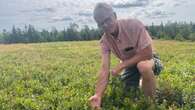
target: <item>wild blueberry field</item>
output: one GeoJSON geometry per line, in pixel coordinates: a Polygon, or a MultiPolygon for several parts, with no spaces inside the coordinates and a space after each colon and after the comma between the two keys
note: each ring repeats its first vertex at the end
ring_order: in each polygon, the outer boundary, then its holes
{"type": "MultiPolygon", "coordinates": [[[[0,110],[91,110],[87,99],[94,94],[95,85],[101,62],[100,49],[98,41],[79,41],[77,42],[59,42],[47,43],[25,44],[18,44],[0,45],[0,110]]],[[[155,50],[159,55],[164,65],[164,69],[160,75],[156,77],[157,83],[156,98],[154,103],[145,98],[141,90],[137,95],[138,99],[131,98],[134,94],[133,92],[129,92],[128,96],[123,95],[122,83],[120,82],[118,78],[111,77],[103,99],[102,106],[102,110],[195,110],[195,42],[186,42],[156,40],[154,43],[155,50]]],[[[114,67],[119,61],[112,54],[111,67],[114,67]]]]}

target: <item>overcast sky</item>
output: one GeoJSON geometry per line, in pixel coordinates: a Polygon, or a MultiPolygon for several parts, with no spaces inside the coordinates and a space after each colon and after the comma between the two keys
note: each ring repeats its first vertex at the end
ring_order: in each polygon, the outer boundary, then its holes
{"type": "Polygon", "coordinates": [[[4,29],[10,29],[14,25],[17,27],[24,27],[25,24],[30,24],[34,25],[37,29],[51,29],[51,27],[55,27],[58,29],[62,29],[68,26],[71,22],[77,23],[81,27],[85,25],[96,27],[95,20],[94,22],[92,14],[95,4],[98,2],[106,2],[112,5],[117,14],[119,19],[122,18],[137,18],[141,20],[144,24],[149,25],[153,22],[155,24],[159,24],[161,21],[166,23],[168,21],[182,21],[191,22],[189,21],[195,22],[195,0],[0,0],[0,30],[4,29]]]}

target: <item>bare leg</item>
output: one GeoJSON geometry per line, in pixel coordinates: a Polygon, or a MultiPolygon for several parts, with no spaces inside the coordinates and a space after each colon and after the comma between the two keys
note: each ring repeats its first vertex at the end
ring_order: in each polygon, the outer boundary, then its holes
{"type": "Polygon", "coordinates": [[[152,60],[145,60],[147,61],[142,61],[137,64],[138,69],[142,77],[142,88],[144,92],[145,97],[146,96],[150,96],[148,97],[154,98],[155,94],[156,84],[155,77],[153,72],[153,68],[152,70],[154,63],[154,61],[152,60]]]}

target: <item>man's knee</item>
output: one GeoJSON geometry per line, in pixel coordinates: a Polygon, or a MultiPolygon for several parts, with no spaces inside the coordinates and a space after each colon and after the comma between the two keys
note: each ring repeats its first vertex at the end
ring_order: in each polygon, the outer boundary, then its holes
{"type": "Polygon", "coordinates": [[[152,71],[153,65],[153,64],[152,60],[148,60],[146,61],[142,61],[137,64],[137,67],[139,71],[141,74],[144,73],[149,72],[147,71],[152,71]]]}
{"type": "Polygon", "coordinates": [[[146,60],[148,61],[142,61],[137,64],[137,67],[140,73],[144,80],[145,79],[150,79],[151,78],[151,74],[153,74],[153,62],[150,60],[146,60]]]}

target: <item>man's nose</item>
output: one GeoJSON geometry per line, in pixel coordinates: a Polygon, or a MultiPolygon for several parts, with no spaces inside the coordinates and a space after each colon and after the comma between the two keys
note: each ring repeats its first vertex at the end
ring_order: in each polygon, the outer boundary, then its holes
{"type": "Polygon", "coordinates": [[[104,22],[103,27],[105,30],[108,26],[108,24],[106,23],[105,24],[104,22]]]}

